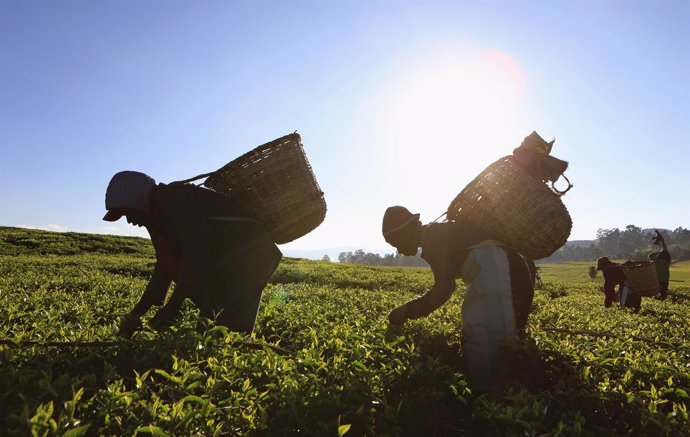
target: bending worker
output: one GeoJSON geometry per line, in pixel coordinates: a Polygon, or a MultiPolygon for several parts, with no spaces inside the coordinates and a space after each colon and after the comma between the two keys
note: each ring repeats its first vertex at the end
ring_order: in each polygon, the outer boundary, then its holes
{"type": "Polygon", "coordinates": [[[663,300],[668,297],[668,292],[670,273],[671,256],[664,239],[661,233],[657,230],[655,230],[654,244],[659,245],[663,248],[661,251],[654,252],[648,255],[649,260],[654,262],[659,282],[659,292],[658,299],[663,300]]]}
{"type": "Polygon", "coordinates": [[[635,312],[639,312],[641,307],[641,296],[633,292],[627,280],[624,272],[620,264],[612,262],[608,257],[603,256],[597,259],[597,269],[602,271],[604,279],[604,292],[605,296],[604,307],[611,307],[614,301],[618,300],[620,309],[631,308],[635,312]],[[616,287],[618,287],[618,293],[616,293],[616,287]]]}
{"type": "Polygon", "coordinates": [[[234,201],[216,192],[190,184],[158,184],[146,174],[132,171],[123,171],[114,175],[107,188],[105,199],[106,213],[103,220],[115,221],[125,216],[130,224],[147,227],[156,253],[156,263],[148,285],[136,306],[122,319],[118,335],[129,337],[141,326],[141,318],[153,305],[162,306],[148,324],[160,330],[173,324],[179,319],[182,302],[187,297],[199,307],[201,316],[212,319],[234,331],[248,333],[253,331],[263,289],[277,267],[282,255],[264,226],[234,201]],[[174,291],[164,305],[165,298],[173,280],[176,285],[174,291]]]}
{"type": "Polygon", "coordinates": [[[466,358],[469,387],[476,392],[501,392],[510,368],[509,356],[506,347],[525,327],[533,298],[534,278],[525,259],[514,250],[506,247],[481,230],[466,222],[455,221],[422,225],[417,214],[413,214],[404,207],[394,206],[387,209],[384,216],[382,229],[385,240],[404,255],[415,256],[420,246],[422,250],[421,255],[430,265],[434,276],[434,286],[423,295],[393,310],[389,315],[389,322],[395,325],[426,316],[445,303],[456,289],[455,279],[461,277],[468,286],[462,306],[463,347],[466,358]]]}

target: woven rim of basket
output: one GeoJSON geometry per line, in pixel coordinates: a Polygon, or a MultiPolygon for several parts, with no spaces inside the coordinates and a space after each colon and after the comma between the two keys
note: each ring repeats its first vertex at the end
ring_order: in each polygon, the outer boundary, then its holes
{"type": "Polygon", "coordinates": [[[572,227],[572,220],[560,197],[552,191],[541,181],[526,172],[510,156],[499,159],[489,166],[462,190],[451,203],[447,215],[450,220],[465,220],[471,222],[531,259],[541,259],[549,256],[566,242],[572,227]]]}
{"type": "Polygon", "coordinates": [[[326,210],[325,199],[302,147],[300,134],[293,133],[259,146],[237,158],[210,175],[205,181],[204,185],[227,196],[235,198],[256,214],[271,232],[276,243],[284,244],[302,236],[314,229],[324,221],[326,210]]]}

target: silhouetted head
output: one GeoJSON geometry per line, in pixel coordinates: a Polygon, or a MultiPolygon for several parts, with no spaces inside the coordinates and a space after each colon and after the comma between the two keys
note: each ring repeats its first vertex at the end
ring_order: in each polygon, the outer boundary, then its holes
{"type": "Polygon", "coordinates": [[[127,221],[132,224],[139,226],[145,226],[148,220],[149,212],[148,200],[151,190],[156,184],[154,179],[143,173],[132,171],[123,171],[114,175],[107,188],[105,199],[105,206],[108,211],[102,219],[106,221],[118,221],[123,215],[127,216],[127,221]]]}
{"type": "Polygon", "coordinates": [[[609,258],[604,256],[597,259],[597,269],[595,270],[602,270],[603,268],[604,267],[612,263],[609,259],[609,258]]]}
{"type": "Polygon", "coordinates": [[[419,219],[420,214],[412,214],[407,208],[400,206],[392,206],[387,209],[383,217],[382,232],[385,240],[397,249],[402,254],[408,256],[413,256],[417,254],[417,250],[421,241],[421,223],[419,219]]]}

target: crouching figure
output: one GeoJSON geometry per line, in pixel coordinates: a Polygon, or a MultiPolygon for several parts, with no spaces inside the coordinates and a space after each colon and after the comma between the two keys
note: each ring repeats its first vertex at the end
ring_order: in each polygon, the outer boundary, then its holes
{"type": "Polygon", "coordinates": [[[467,222],[455,221],[422,225],[419,216],[400,206],[394,206],[387,209],[384,216],[382,229],[385,240],[404,255],[413,256],[421,249],[421,256],[430,264],[434,277],[434,285],[425,294],[394,309],[389,315],[389,322],[394,325],[403,324],[408,320],[424,317],[445,303],[456,289],[455,278],[462,278],[468,286],[461,310],[463,335],[463,352],[466,359],[467,375],[470,388],[475,393],[500,392],[510,369],[510,357],[508,345],[515,340],[526,324],[534,293],[534,272],[530,271],[527,260],[514,250],[505,246],[490,235],[467,222]]]}
{"type": "Polygon", "coordinates": [[[174,324],[179,317],[183,300],[188,298],[198,306],[201,316],[212,319],[234,331],[248,333],[253,331],[263,289],[277,267],[282,256],[266,228],[240,205],[218,193],[190,184],[158,184],[145,173],[125,171],[113,175],[106,192],[105,205],[108,211],[102,219],[113,222],[125,216],[129,223],[147,228],[156,252],[156,263],[150,280],[138,303],[121,321],[119,335],[129,338],[141,325],[141,318],[153,305],[162,306],[148,324],[155,328],[161,329],[174,324]],[[169,287],[174,280],[176,286],[169,299],[164,303],[169,287]]]}

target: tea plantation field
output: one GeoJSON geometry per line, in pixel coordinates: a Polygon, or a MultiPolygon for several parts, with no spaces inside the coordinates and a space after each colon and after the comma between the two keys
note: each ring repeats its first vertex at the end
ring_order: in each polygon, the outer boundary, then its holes
{"type": "Polygon", "coordinates": [[[120,317],[134,305],[144,288],[155,258],[146,239],[0,228],[0,435],[49,435],[178,436],[182,435],[319,436],[630,435],[690,435],[688,415],[690,384],[690,263],[675,263],[671,272],[671,297],[665,301],[644,298],[640,314],[603,306],[602,279],[588,277],[589,262],[541,266],[542,286],[537,290],[527,337],[515,350],[515,387],[500,400],[476,395],[468,390],[462,357],[460,307],[464,293],[463,282],[447,304],[427,318],[391,329],[386,315],[395,306],[423,292],[433,283],[429,269],[379,268],[285,258],[264,293],[256,332],[246,338],[211,325],[203,334],[196,331],[197,313],[188,305],[180,326],[161,333],[146,330],[125,341],[114,337],[120,317]]]}

